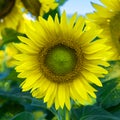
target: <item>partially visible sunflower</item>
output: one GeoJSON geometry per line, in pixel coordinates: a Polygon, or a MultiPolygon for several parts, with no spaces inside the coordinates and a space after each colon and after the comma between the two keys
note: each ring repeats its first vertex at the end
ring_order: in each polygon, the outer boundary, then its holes
{"type": "Polygon", "coordinates": [[[55,0],[22,0],[22,1],[24,5],[28,11],[29,13],[30,11],[33,15],[37,16],[41,15],[39,16],[43,16],[46,12],[47,13],[51,10],[55,10],[53,9],[57,8],[58,4],[59,3],[55,2],[55,0]]]}
{"type": "Polygon", "coordinates": [[[0,72],[3,71],[3,65],[5,54],[4,56],[4,51],[2,50],[0,50],[0,72]]]}
{"type": "Polygon", "coordinates": [[[39,1],[41,5],[40,14],[41,16],[45,14],[43,13],[46,13],[50,11],[50,10],[54,10],[58,5],[59,4],[54,1],[56,0],[39,0],[39,1]]]}
{"type": "Polygon", "coordinates": [[[22,15],[21,10],[19,4],[20,6],[20,0],[0,0],[0,33],[2,29],[6,28],[10,28],[17,29],[17,28],[19,24],[19,20],[21,19],[22,15]]]}
{"type": "Polygon", "coordinates": [[[47,102],[47,107],[51,107],[54,102],[56,110],[60,107],[63,109],[64,105],[70,110],[71,106],[70,99],[72,99],[83,105],[90,104],[92,103],[92,98],[97,98],[95,93],[97,90],[91,85],[94,84],[98,86],[102,86],[102,84],[98,77],[102,77],[109,72],[101,66],[110,66],[104,59],[105,56],[109,55],[109,47],[104,44],[105,39],[99,40],[93,40],[99,35],[100,31],[93,28],[88,30],[89,31],[84,30],[85,24],[85,20],[83,17],[79,17],[76,21],[76,14],[73,15],[69,22],[67,22],[66,13],[64,12],[61,17],[60,21],[59,21],[57,13],[55,17],[55,22],[51,16],[48,17],[48,21],[39,16],[39,21],[30,22],[26,23],[25,32],[28,38],[24,37],[19,37],[22,43],[16,43],[15,45],[17,49],[21,51],[21,54],[16,55],[15,58],[17,61],[16,71],[21,73],[17,76],[25,79],[21,85],[23,91],[27,91],[30,90],[33,96],[37,98],[44,98],[44,102],[47,102]]]}
{"type": "Polygon", "coordinates": [[[0,50],[0,71],[4,70],[4,66],[9,67],[13,67],[17,64],[15,64],[16,60],[12,57],[18,53],[18,50],[14,47],[12,43],[10,43],[6,45],[4,50],[0,50]]]}
{"type": "Polygon", "coordinates": [[[103,30],[102,37],[105,37],[109,39],[109,42],[107,44],[112,46],[112,50],[114,51],[114,56],[113,54],[112,59],[120,59],[120,21],[119,23],[120,19],[120,0],[102,0],[100,1],[104,4],[103,5],[99,5],[94,3],[92,3],[93,7],[97,10],[93,13],[87,14],[87,16],[91,21],[96,23],[100,29],[102,28],[103,30]]]}
{"type": "Polygon", "coordinates": [[[15,60],[13,56],[19,53],[18,49],[16,49],[16,47],[11,43],[10,43],[6,45],[5,52],[5,58],[4,59],[7,67],[14,67],[15,65],[16,60],[15,60]]]}

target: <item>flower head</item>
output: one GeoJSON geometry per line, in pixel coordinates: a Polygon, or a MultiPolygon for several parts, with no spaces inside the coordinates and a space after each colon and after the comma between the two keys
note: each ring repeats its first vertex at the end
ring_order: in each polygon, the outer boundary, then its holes
{"type": "Polygon", "coordinates": [[[39,15],[42,16],[46,13],[47,13],[51,10],[53,10],[57,8],[58,4],[58,3],[54,1],[56,0],[33,0],[35,1],[31,0],[22,0],[23,3],[27,10],[33,14],[34,15],[38,17],[39,15]]]}
{"type": "Polygon", "coordinates": [[[5,51],[5,56],[4,60],[6,64],[7,67],[14,67],[15,65],[15,60],[13,56],[19,53],[20,52],[16,49],[15,45],[14,47],[12,43],[8,43],[10,44],[7,44],[4,51],[5,51]]]}
{"type": "Polygon", "coordinates": [[[120,32],[119,33],[120,29],[120,21],[119,23],[120,19],[120,0],[102,0],[100,1],[104,4],[103,5],[99,5],[94,3],[92,3],[93,7],[96,9],[94,13],[91,13],[87,15],[89,19],[90,20],[97,24],[100,29],[102,28],[103,30],[102,37],[104,37],[108,38],[108,43],[106,44],[110,44],[108,45],[112,46],[112,50],[113,50],[115,54],[112,57],[112,59],[120,59],[120,32]]]}
{"type": "Polygon", "coordinates": [[[16,60],[12,57],[15,55],[19,52],[16,48],[17,47],[14,47],[12,43],[7,44],[5,47],[4,45],[4,50],[0,50],[0,71],[3,71],[4,70],[4,66],[9,67],[13,67],[17,64],[15,64],[16,60]]]}
{"type": "Polygon", "coordinates": [[[10,28],[17,29],[17,26],[18,28],[20,18],[22,18],[21,8],[20,10],[19,7],[20,9],[19,3],[20,5],[20,1],[18,0],[0,0],[0,32],[5,28],[10,28]]]}
{"type": "Polygon", "coordinates": [[[21,54],[16,55],[15,57],[18,62],[16,68],[15,68],[19,73],[18,77],[25,79],[21,85],[23,91],[27,91],[30,90],[33,96],[37,98],[44,98],[44,102],[47,102],[47,107],[51,107],[54,102],[56,109],[64,107],[64,104],[69,110],[71,106],[70,99],[78,102],[83,105],[91,104],[92,100],[91,98],[97,98],[95,93],[97,90],[91,85],[94,84],[102,87],[102,84],[98,78],[103,76],[103,75],[108,73],[102,66],[109,66],[109,64],[104,60],[104,56],[107,56],[109,52],[109,48],[104,44],[104,39],[94,41],[97,35],[99,35],[100,31],[93,28],[88,30],[89,31],[84,30],[85,24],[85,20],[83,17],[79,17],[76,21],[76,14],[73,15],[69,22],[67,22],[66,13],[64,12],[61,17],[60,22],[56,13],[55,22],[50,15],[48,18],[48,21],[39,16],[39,21],[30,22],[26,24],[25,30],[26,28],[26,34],[28,38],[23,37],[19,37],[22,43],[15,44],[16,48],[20,50],[21,54]]]}
{"type": "Polygon", "coordinates": [[[40,4],[41,4],[40,13],[41,17],[44,13],[48,13],[50,10],[54,10],[58,5],[59,4],[54,1],[56,0],[39,0],[40,4]]]}
{"type": "Polygon", "coordinates": [[[3,71],[3,65],[5,55],[4,57],[4,51],[2,50],[0,50],[0,72],[3,71]]]}

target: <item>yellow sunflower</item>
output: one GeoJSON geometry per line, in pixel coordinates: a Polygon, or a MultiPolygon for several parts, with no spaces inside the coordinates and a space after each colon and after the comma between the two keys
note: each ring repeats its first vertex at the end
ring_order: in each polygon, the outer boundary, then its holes
{"type": "Polygon", "coordinates": [[[0,50],[0,72],[3,71],[3,65],[5,55],[4,57],[4,51],[2,50],[0,50]]]}
{"type": "Polygon", "coordinates": [[[15,65],[16,60],[12,57],[17,54],[18,53],[19,53],[18,49],[16,49],[16,48],[12,43],[8,43],[10,44],[7,44],[5,50],[4,49],[5,53],[4,51],[5,55],[5,56],[4,60],[6,64],[7,67],[14,67],[15,65]]]}
{"type": "Polygon", "coordinates": [[[55,107],[57,110],[60,106],[62,109],[65,105],[69,111],[71,107],[70,100],[71,98],[78,103],[83,104],[81,105],[91,104],[92,100],[91,98],[97,98],[95,93],[97,90],[91,85],[94,84],[102,87],[101,81],[97,78],[103,75],[109,73],[101,66],[109,66],[109,64],[104,60],[104,56],[107,56],[109,53],[109,49],[104,43],[104,39],[100,40],[93,41],[100,32],[94,28],[87,31],[82,29],[85,27],[85,20],[82,16],[76,19],[77,15],[75,13],[71,18],[69,22],[67,22],[66,12],[64,12],[61,17],[60,22],[56,13],[55,22],[50,15],[48,18],[48,21],[39,16],[39,21],[32,21],[27,23],[25,28],[26,30],[26,34],[29,38],[23,37],[19,37],[22,43],[15,43],[16,48],[20,50],[22,54],[18,54],[14,57],[17,61],[16,71],[21,73],[17,76],[25,79],[21,85],[23,91],[27,91],[30,90],[34,98],[44,98],[44,102],[48,102],[47,103],[48,108],[52,106],[53,103],[55,103],[55,107]]]}
{"type": "Polygon", "coordinates": [[[39,1],[41,5],[40,14],[41,16],[45,13],[49,12],[50,10],[54,10],[58,5],[59,4],[54,1],[56,0],[39,0],[39,1]]]}
{"type": "Polygon", "coordinates": [[[20,5],[19,7],[20,1],[18,0],[0,0],[0,33],[1,31],[1,30],[7,27],[8,28],[10,28],[17,29],[19,21],[21,18],[22,17],[21,12],[20,5]]]}
{"type": "Polygon", "coordinates": [[[11,43],[10,43],[6,45],[4,50],[0,50],[0,71],[1,71],[5,68],[3,66],[5,65],[7,67],[13,67],[17,64],[15,62],[17,61],[12,57],[18,53],[18,49],[15,48],[17,47],[13,47],[15,46],[11,43]]]}
{"type": "Polygon", "coordinates": [[[41,15],[39,16],[43,16],[46,12],[47,13],[51,10],[55,10],[53,9],[57,8],[58,4],[59,3],[55,2],[55,0],[22,0],[23,3],[27,10],[33,14],[33,15],[37,16],[41,15]]]}
{"type": "Polygon", "coordinates": [[[120,21],[119,23],[120,19],[120,0],[102,0],[100,1],[104,4],[103,5],[99,5],[94,3],[92,3],[93,7],[97,10],[93,13],[87,14],[87,16],[91,21],[96,23],[100,29],[102,28],[103,30],[102,37],[104,37],[108,38],[109,42],[107,44],[111,45],[112,47],[113,52],[114,50],[114,56],[113,54],[112,59],[120,59],[120,21]]]}

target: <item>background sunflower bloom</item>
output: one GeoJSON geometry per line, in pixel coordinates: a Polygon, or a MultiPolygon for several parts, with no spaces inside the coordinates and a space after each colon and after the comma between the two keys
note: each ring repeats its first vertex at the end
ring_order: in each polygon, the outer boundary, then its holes
{"type": "Polygon", "coordinates": [[[20,6],[20,2],[21,4],[20,0],[10,0],[12,1],[5,0],[1,0],[0,3],[0,33],[1,35],[1,31],[5,28],[12,28],[16,30],[17,29],[18,29],[20,19],[22,18],[22,12],[21,10],[22,6],[20,6]]]}
{"type": "Polygon", "coordinates": [[[58,7],[58,3],[56,2],[54,1],[56,0],[33,0],[35,1],[31,0],[22,0],[23,3],[25,7],[28,11],[29,13],[29,11],[34,15],[38,17],[39,15],[42,16],[46,13],[47,13],[51,10],[53,10],[57,8],[58,7]]]}
{"type": "Polygon", "coordinates": [[[97,24],[100,29],[102,28],[103,30],[102,37],[104,37],[108,38],[108,42],[107,44],[113,47],[111,47],[111,48],[114,53],[112,57],[111,55],[111,59],[116,60],[116,59],[120,59],[120,32],[119,33],[120,29],[120,21],[119,23],[120,19],[120,0],[102,0],[100,1],[104,4],[103,5],[99,5],[99,4],[92,3],[93,7],[96,9],[94,13],[87,14],[88,19],[95,23],[96,24],[97,24]]]}

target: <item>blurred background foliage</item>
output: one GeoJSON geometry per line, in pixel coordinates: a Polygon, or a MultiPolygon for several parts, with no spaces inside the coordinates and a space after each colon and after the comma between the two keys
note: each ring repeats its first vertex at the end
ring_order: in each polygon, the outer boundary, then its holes
{"type": "MultiPolygon", "coordinates": [[[[18,78],[17,75],[16,70],[15,72],[14,67],[8,67],[5,61],[9,61],[9,58],[5,58],[5,55],[4,57],[4,61],[0,61],[3,63],[0,66],[0,120],[65,120],[66,118],[66,110],[61,110],[60,108],[57,112],[53,107],[49,109],[47,109],[46,104],[41,100],[40,100],[33,98],[29,92],[22,92],[20,86],[19,86],[23,79],[18,78]]],[[[96,88],[98,89],[97,96],[97,100],[96,100],[94,105],[85,106],[81,106],[77,105],[72,102],[72,108],[70,112],[68,113],[70,117],[70,120],[120,120],[120,61],[111,61],[109,62],[111,66],[107,68],[109,72],[109,74],[105,76],[106,77],[101,79],[101,80],[103,84],[103,88],[96,88]]],[[[1,33],[2,37],[2,41],[0,41],[0,50],[4,50],[5,51],[7,45],[11,43],[12,42],[19,42],[19,40],[16,36],[24,36],[28,37],[25,34],[11,28],[5,28],[1,33]]],[[[46,19],[50,15],[54,18],[55,14],[57,13],[60,15],[59,7],[58,6],[55,10],[51,10],[47,13],[45,13],[43,17],[46,19]]],[[[68,0],[58,0],[55,2],[58,2],[59,6],[63,4],[68,0]]],[[[0,60],[1,58],[3,53],[1,51],[0,56],[0,60]]],[[[12,51],[14,51],[13,48],[12,51]]]]}

